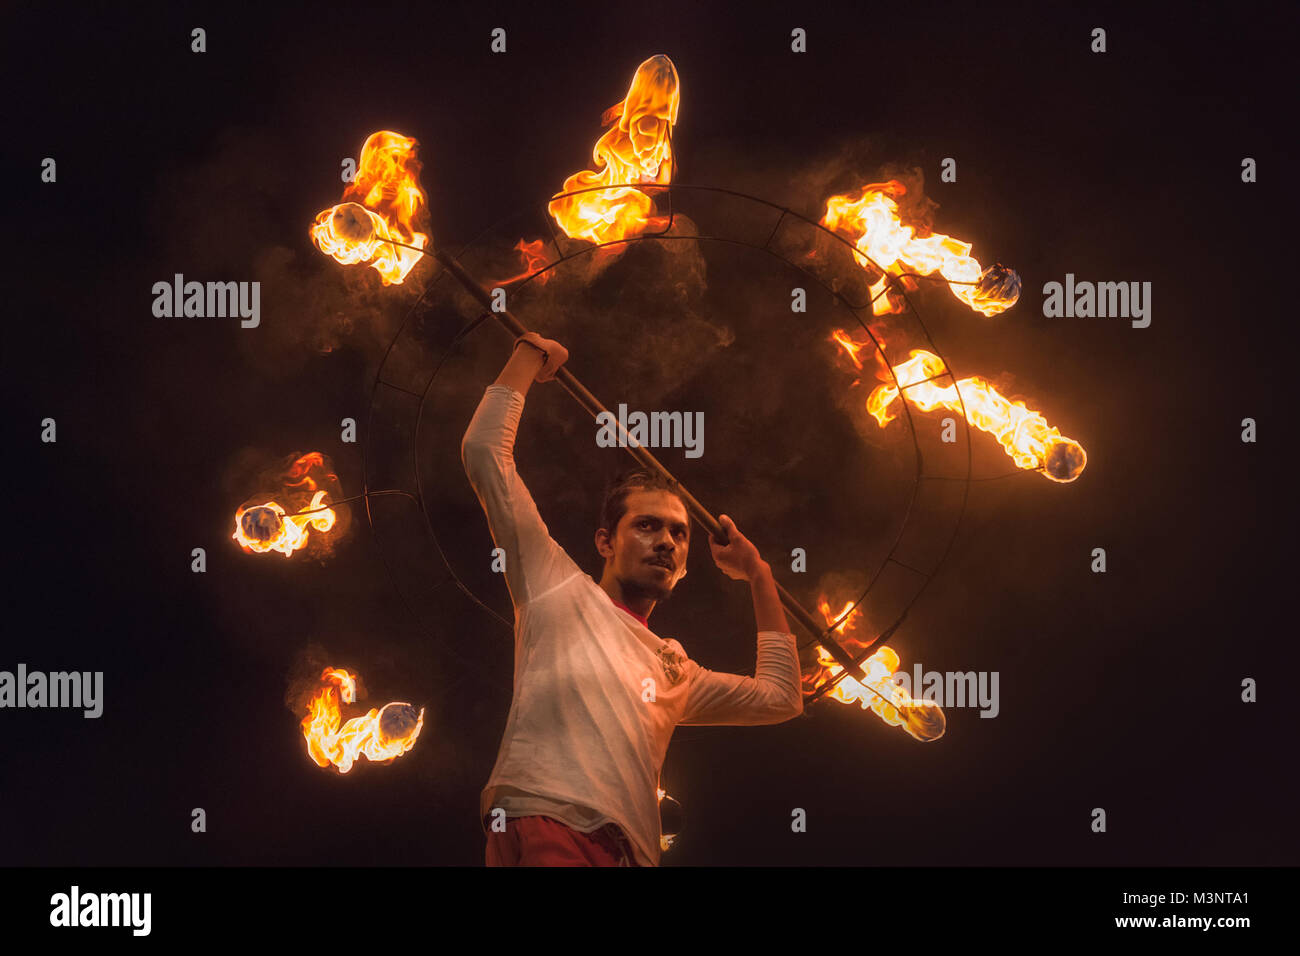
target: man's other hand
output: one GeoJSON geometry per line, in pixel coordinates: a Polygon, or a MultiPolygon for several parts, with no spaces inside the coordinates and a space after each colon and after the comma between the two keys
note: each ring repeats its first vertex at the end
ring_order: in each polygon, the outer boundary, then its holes
{"type": "Polygon", "coordinates": [[[736,580],[750,581],[762,563],[762,559],[755,545],[739,532],[735,524],[726,514],[719,515],[719,522],[727,536],[729,543],[725,546],[720,545],[714,537],[710,536],[709,542],[715,564],[729,577],[736,580]]]}

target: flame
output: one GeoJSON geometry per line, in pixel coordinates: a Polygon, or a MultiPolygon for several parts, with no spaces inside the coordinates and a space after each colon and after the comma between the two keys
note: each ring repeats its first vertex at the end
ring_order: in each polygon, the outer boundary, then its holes
{"type": "MultiPolygon", "coordinates": [[[[635,183],[670,183],[672,173],[671,130],[677,119],[680,98],[678,74],[669,57],[658,54],[639,64],[625,99],[605,112],[601,126],[612,126],[596,143],[592,154],[598,169],[580,171],[567,178],[559,195],[596,186],[635,183]]],[[[568,237],[585,239],[595,243],[612,242],[642,233],[651,224],[663,224],[664,218],[651,219],[652,199],[644,191],[624,186],[553,199],[547,209],[568,237]]]]}
{"type": "Polygon", "coordinates": [[[308,706],[308,713],[301,724],[310,757],[321,767],[334,765],[340,773],[347,773],[360,755],[377,762],[390,761],[412,749],[423,725],[424,711],[422,707],[413,728],[389,738],[382,727],[382,714],[390,708],[414,708],[404,702],[393,702],[380,709],[371,709],[367,714],[342,722],[340,703],[352,704],[356,696],[356,678],[345,669],[326,667],[320,680],[329,682],[315,694],[308,706]]]}
{"type": "Polygon", "coordinates": [[[842,330],[837,329],[832,332],[832,339],[842,346],[855,366],[860,369],[863,367],[861,361],[858,357],[858,353],[866,346],[865,342],[860,343],[852,340],[847,333],[842,330]]]}
{"type": "MultiPolygon", "coordinates": [[[[889,410],[904,387],[907,399],[923,412],[939,408],[958,412],[964,399],[966,418],[971,425],[995,436],[1019,468],[1040,470],[1053,481],[1068,482],[1077,478],[1086,465],[1087,455],[1080,443],[1062,436],[1057,428],[1050,426],[1042,413],[1028,409],[1023,401],[1006,399],[986,380],[978,376],[961,379],[953,385],[941,386],[929,380],[946,373],[942,360],[926,350],[911,350],[909,359],[892,367],[900,388],[891,383],[878,385],[868,396],[867,408],[882,428],[897,416],[889,410]]],[[[848,338],[838,329],[831,338],[849,350],[848,338]]],[[[854,349],[849,353],[859,366],[854,349]]]]}
{"type": "MultiPolygon", "coordinates": [[[[917,740],[930,741],[942,736],[946,728],[946,719],[940,706],[932,701],[913,698],[906,689],[892,679],[900,663],[897,653],[885,644],[861,664],[866,677],[865,684],[852,676],[843,677],[828,693],[827,697],[846,704],[859,703],[863,710],[872,710],[889,726],[900,726],[917,740]]],[[[846,602],[838,614],[832,614],[829,600],[823,594],[818,601],[818,609],[825,619],[828,626],[838,619],[833,631],[842,635],[856,620],[860,612],[853,602],[846,602]]],[[[814,686],[838,676],[844,669],[823,646],[817,645],[818,658],[815,671],[803,679],[814,686]]]]}
{"type": "MultiPolygon", "coordinates": [[[[242,506],[236,510],[233,539],[248,553],[280,552],[288,557],[308,544],[308,529],[325,533],[334,528],[338,516],[333,509],[326,507],[328,491],[318,488],[316,480],[308,473],[314,468],[327,468],[324,456],[316,451],[298,457],[284,474],[284,496],[300,498],[305,491],[313,494],[306,507],[289,512],[274,499],[242,506]]],[[[336,482],[336,476],[329,474],[326,478],[336,482]]]]}
{"type": "Polygon", "coordinates": [[[903,311],[903,301],[891,290],[889,274],[899,276],[906,272],[928,275],[937,272],[947,281],[953,294],[972,309],[988,316],[1001,313],[1015,303],[1019,295],[1019,278],[1000,265],[984,271],[978,261],[969,255],[972,244],[938,233],[922,238],[914,237],[914,229],[901,223],[895,198],[906,194],[906,186],[897,180],[863,185],[858,196],[836,195],[829,198],[821,224],[855,241],[855,258],[860,266],[874,272],[877,266],[885,271],[870,288],[874,315],[903,311]]]}
{"type": "Polygon", "coordinates": [[[417,140],[386,130],[373,133],[364,144],[356,176],[344,191],[341,203],[319,213],[310,231],[311,237],[321,251],[345,265],[368,262],[379,272],[384,285],[400,284],[422,255],[419,251],[383,241],[394,240],[423,249],[429,244],[429,236],[417,230],[418,221],[427,218],[427,200],[418,180],[421,165],[416,156],[417,140]]]}
{"type": "MultiPolygon", "coordinates": [[[[520,258],[523,263],[523,271],[512,276],[489,283],[492,286],[503,286],[527,277],[547,265],[550,261],[544,250],[546,241],[540,239],[531,242],[520,239],[514,248],[519,252],[520,258]]],[[[540,275],[537,280],[541,284],[546,284],[552,276],[552,272],[547,272],[540,275]]]]}
{"type": "MultiPolygon", "coordinates": [[[[832,340],[839,344],[858,370],[863,370],[863,363],[858,354],[868,346],[869,342],[857,342],[851,339],[845,331],[836,329],[832,333],[832,340]]],[[[887,344],[883,334],[884,330],[874,324],[869,327],[878,347],[874,349],[871,353],[876,362],[878,369],[878,376],[881,380],[888,378],[888,366],[883,357],[882,351],[887,344]]],[[[860,379],[856,379],[851,383],[854,387],[860,383],[860,379]]]]}
{"type": "MultiPolygon", "coordinates": [[[[273,500],[261,504],[239,508],[236,513],[234,538],[247,552],[262,553],[277,551],[288,557],[308,543],[308,527],[325,533],[333,528],[336,518],[335,512],[330,508],[310,514],[286,514],[285,509],[273,500]],[[270,535],[264,539],[248,532],[270,535]]],[[[322,490],[315,493],[307,510],[311,511],[325,505],[327,492],[322,490]]]]}
{"type": "Polygon", "coordinates": [[[296,486],[308,482],[308,487],[313,490],[316,486],[314,480],[305,477],[313,467],[322,468],[326,466],[324,455],[318,452],[310,452],[303,455],[293,462],[285,474],[287,478],[296,479],[291,484],[296,486]]]}

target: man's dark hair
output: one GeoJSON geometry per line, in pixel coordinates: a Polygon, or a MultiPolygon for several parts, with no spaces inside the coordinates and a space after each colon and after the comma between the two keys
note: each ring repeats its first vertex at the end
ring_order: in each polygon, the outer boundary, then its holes
{"type": "MultiPolygon", "coordinates": [[[[642,467],[633,467],[616,474],[607,484],[599,520],[598,528],[607,529],[612,539],[622,518],[627,512],[626,500],[631,491],[667,491],[677,496],[685,508],[685,503],[676,485],[655,472],[642,467]]],[[[687,530],[688,538],[690,533],[690,523],[688,517],[687,530]]]]}

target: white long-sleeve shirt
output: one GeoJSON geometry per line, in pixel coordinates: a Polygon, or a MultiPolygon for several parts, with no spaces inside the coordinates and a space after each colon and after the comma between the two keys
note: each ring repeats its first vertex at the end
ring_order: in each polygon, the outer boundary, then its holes
{"type": "Polygon", "coordinates": [[[676,725],[755,725],[779,723],[802,713],[800,670],[793,633],[758,632],[756,677],[713,672],[690,660],[677,640],[659,638],[583,572],[551,536],[515,467],[512,451],[525,397],[507,385],[488,386],[462,441],[462,462],[486,514],[494,543],[505,552],[505,580],[515,607],[515,660],[512,702],[499,754],[481,798],[480,815],[486,828],[488,814],[500,806],[508,817],[538,814],[552,817],[583,833],[613,822],[627,834],[640,865],[657,866],[661,850],[657,791],[659,772],[676,725]]]}

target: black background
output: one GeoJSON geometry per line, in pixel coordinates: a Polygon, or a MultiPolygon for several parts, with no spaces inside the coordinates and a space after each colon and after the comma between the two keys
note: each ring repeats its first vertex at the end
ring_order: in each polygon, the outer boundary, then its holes
{"type": "MultiPolygon", "coordinates": [[[[687,831],[663,864],[1268,865],[1296,863],[1293,761],[1290,442],[1292,203],[1288,202],[1292,16],[1277,5],[1184,3],[1162,13],[1004,5],[426,5],[237,13],[218,5],[155,13],[28,6],[7,18],[8,314],[4,346],[9,611],[0,668],[104,670],[105,714],[4,710],[2,863],[14,865],[367,864],[480,865],[484,853],[476,811],[509,707],[510,633],[466,600],[433,629],[410,615],[385,571],[386,543],[356,510],[348,537],[324,565],[242,553],[229,539],[237,458],[317,448],[333,457],[346,493],[361,487],[361,447],[338,442],[340,418],[366,419],[375,369],[417,286],[390,291],[314,252],[305,225],[340,196],[339,162],[379,128],[420,139],[435,238],[455,249],[500,218],[547,197],[588,160],[601,112],[622,98],[635,65],[660,51],[674,59],[684,90],[675,138],[681,181],[742,189],[817,217],[816,173],[844,159],[865,182],[889,165],[923,168],[936,226],[1021,271],[1025,293],[1006,315],[986,321],[930,293],[931,330],[958,372],[1001,376],[1089,452],[1088,470],[1067,486],[1031,474],[975,485],[953,552],[893,643],[930,669],[999,671],[1000,717],[950,709],[947,736],[925,747],[863,713],[830,702],[783,726],[682,731],[670,750],[664,780],[687,813],[687,831]],[[311,765],[284,697],[289,670],[309,643],[359,668],[376,702],[408,698],[431,708],[424,737],[402,760],[340,776],[311,765]],[[153,317],[151,285],[178,272],[194,279],[264,279],[262,324],[153,317]],[[1153,282],[1153,323],[1041,316],[1043,282],[1078,279],[1153,282]],[[1088,52],[1092,27],[1108,29],[1108,53],[1088,52]],[[494,26],[508,29],[508,54],[488,52],[494,26]],[[788,51],[793,26],[808,30],[808,54],[788,51]],[[958,183],[938,182],[939,161],[957,158],[958,183]],[[808,810],[808,833],[789,832],[791,807],[808,810]],[[207,548],[207,574],[189,572],[191,548],[207,548]],[[1259,680],[1259,703],[1240,702],[1242,678],[1259,680]],[[1240,182],[1242,157],[1258,160],[1259,183],[1240,182]],[[44,417],[57,419],[57,444],[38,441],[44,417]],[[1239,440],[1245,416],[1260,423],[1256,445],[1239,440]],[[207,53],[190,52],[192,27],[207,29],[207,53]],[[1107,548],[1107,574],[1088,571],[1096,546],[1107,548]],[[45,156],[58,160],[57,184],[39,181],[45,156]],[[1090,831],[1092,808],[1107,809],[1108,832],[1090,831]],[[190,832],[193,807],[207,810],[207,833],[190,832]]],[[[723,412],[770,390],[787,415],[844,432],[842,416],[768,364],[759,378],[706,380],[724,475],[702,460],[685,483],[748,532],[807,605],[814,595],[773,556],[810,540],[810,577],[854,567],[855,549],[836,550],[833,514],[818,529],[765,516],[762,474],[750,474],[723,412]]],[[[687,583],[651,622],[709,668],[744,672],[754,665],[748,592],[713,569],[698,528],[687,583]]],[[[578,412],[539,386],[520,429],[519,466],[556,538],[589,570],[599,474],[568,481],[541,459],[581,440],[552,430],[578,412]]],[[[439,530],[487,604],[509,619],[505,588],[482,572],[490,542],[462,472],[449,470],[439,530]]],[[[571,369],[613,406],[620,359],[656,350],[656,338],[608,329],[603,337],[569,338],[571,369]]],[[[484,327],[471,340],[445,427],[454,441],[508,349],[503,332],[484,327]]],[[[870,476],[805,468],[781,477],[792,500],[870,487],[870,476]]]]}

